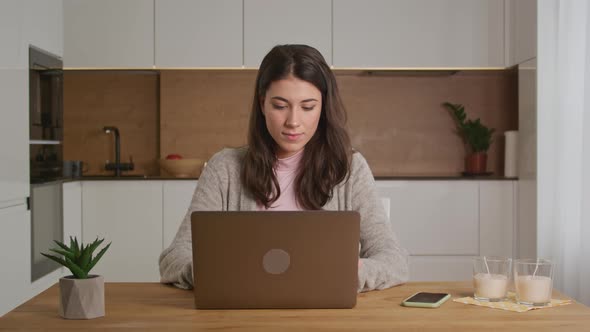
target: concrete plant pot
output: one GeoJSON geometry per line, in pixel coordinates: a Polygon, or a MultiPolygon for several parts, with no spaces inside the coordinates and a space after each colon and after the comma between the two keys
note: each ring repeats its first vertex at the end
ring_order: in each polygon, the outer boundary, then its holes
{"type": "Polygon", "coordinates": [[[71,276],[63,277],[59,279],[60,291],[60,299],[59,312],[62,317],[66,319],[91,319],[105,316],[104,287],[104,280],[103,276],[91,275],[86,279],[76,279],[71,276]]]}

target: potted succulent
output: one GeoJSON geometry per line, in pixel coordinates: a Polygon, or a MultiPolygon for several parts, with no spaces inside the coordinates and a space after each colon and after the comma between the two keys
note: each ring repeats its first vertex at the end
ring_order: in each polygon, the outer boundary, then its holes
{"type": "Polygon", "coordinates": [[[492,142],[492,135],[496,129],[486,127],[481,123],[479,118],[472,120],[467,118],[463,105],[446,102],[442,105],[447,108],[455,120],[457,127],[457,134],[462,137],[468,151],[465,161],[465,173],[474,175],[486,173],[487,163],[487,152],[492,142]]]}
{"type": "Polygon", "coordinates": [[[60,278],[59,282],[60,288],[60,303],[59,312],[62,317],[68,319],[90,319],[105,316],[104,303],[104,280],[102,276],[94,275],[89,275],[90,270],[95,266],[109,248],[111,243],[107,245],[93,258],[93,252],[103,243],[104,239],[99,240],[98,238],[90,244],[85,245],[82,243],[78,244],[77,238],[70,237],[70,247],[59,241],[53,241],[60,247],[49,250],[64,257],[62,257],[41,253],[46,257],[66,267],[72,272],[72,276],[67,276],[60,278]]]}

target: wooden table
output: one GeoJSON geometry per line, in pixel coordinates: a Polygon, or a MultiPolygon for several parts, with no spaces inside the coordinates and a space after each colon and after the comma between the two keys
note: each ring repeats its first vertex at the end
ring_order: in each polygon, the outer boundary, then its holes
{"type": "MultiPolygon", "coordinates": [[[[101,330],[138,329],[143,331],[152,330],[232,330],[247,331],[323,330],[340,331],[346,330],[457,331],[590,331],[590,308],[578,303],[557,307],[518,313],[457,303],[450,300],[437,309],[407,308],[399,305],[403,299],[418,291],[450,292],[454,298],[471,295],[471,284],[465,282],[439,283],[412,283],[386,290],[360,294],[355,309],[325,310],[194,310],[193,291],[186,291],[155,283],[106,283],[106,317],[90,320],[65,320],[58,316],[58,285],[54,286],[6,315],[0,319],[0,330],[44,330],[51,331],[96,329],[101,330]]],[[[555,298],[566,298],[556,293],[555,298]]]]}

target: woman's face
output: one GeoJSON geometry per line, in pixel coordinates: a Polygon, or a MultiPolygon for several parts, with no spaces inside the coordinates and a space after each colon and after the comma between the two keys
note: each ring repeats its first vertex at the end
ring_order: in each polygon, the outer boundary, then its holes
{"type": "Polygon", "coordinates": [[[316,132],[320,117],[322,106],[322,99],[321,92],[312,84],[291,75],[284,79],[273,82],[269,87],[262,103],[262,111],[264,115],[267,128],[278,147],[276,152],[277,158],[285,158],[293,155],[302,150],[316,132]]]}

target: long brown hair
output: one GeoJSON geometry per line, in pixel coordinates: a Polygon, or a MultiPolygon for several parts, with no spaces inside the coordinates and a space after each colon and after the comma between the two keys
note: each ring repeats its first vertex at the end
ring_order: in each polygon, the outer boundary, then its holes
{"type": "Polygon", "coordinates": [[[249,123],[248,138],[248,149],[245,156],[241,175],[243,184],[256,200],[267,208],[280,197],[279,185],[273,169],[277,160],[275,152],[277,145],[267,129],[261,106],[267,91],[272,82],[286,78],[290,75],[313,84],[322,93],[322,108],[318,126],[314,135],[306,145],[302,157],[300,171],[295,180],[295,190],[298,204],[308,210],[318,210],[332,198],[334,186],[349,178],[352,150],[349,136],[346,127],[346,113],[339,94],[335,77],[319,51],[312,47],[304,45],[277,45],[263,59],[257,76],[249,123]]]}

